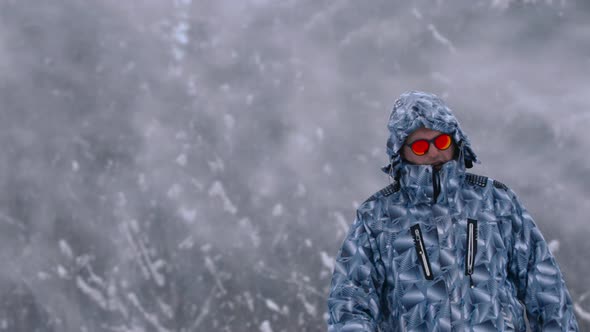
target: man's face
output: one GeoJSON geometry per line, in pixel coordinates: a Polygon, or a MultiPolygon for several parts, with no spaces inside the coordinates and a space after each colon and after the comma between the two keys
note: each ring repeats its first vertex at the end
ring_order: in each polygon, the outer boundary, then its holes
{"type": "Polygon", "coordinates": [[[435,147],[433,143],[431,143],[427,153],[421,156],[415,154],[410,147],[405,144],[410,144],[419,139],[425,139],[429,140],[443,133],[442,132],[426,128],[418,128],[407,137],[404,145],[401,150],[401,157],[413,164],[424,165],[434,165],[434,168],[439,169],[443,163],[453,159],[455,150],[455,144],[453,141],[448,149],[442,151],[435,147]]]}

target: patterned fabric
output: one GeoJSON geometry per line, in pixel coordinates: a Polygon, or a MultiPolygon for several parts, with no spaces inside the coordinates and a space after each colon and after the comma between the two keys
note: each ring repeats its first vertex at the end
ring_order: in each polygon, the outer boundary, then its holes
{"type": "Polygon", "coordinates": [[[468,141],[448,107],[436,96],[420,92],[409,92],[397,101],[388,126],[391,132],[387,145],[392,164],[385,169],[397,182],[372,195],[358,208],[355,219],[337,256],[328,301],[328,328],[329,332],[344,331],[526,331],[525,309],[531,331],[578,331],[571,300],[561,273],[538,228],[513,191],[498,181],[465,172],[466,164],[477,161],[468,141]],[[401,159],[398,152],[405,138],[421,126],[452,134],[459,147],[458,157],[446,163],[437,171],[429,165],[412,165],[401,159]]]}

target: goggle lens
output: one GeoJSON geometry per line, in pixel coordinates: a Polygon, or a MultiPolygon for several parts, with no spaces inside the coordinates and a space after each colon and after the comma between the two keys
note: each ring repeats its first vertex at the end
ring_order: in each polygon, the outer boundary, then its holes
{"type": "Polygon", "coordinates": [[[429,148],[430,143],[428,141],[424,140],[418,140],[411,145],[412,151],[417,155],[421,155],[419,156],[426,154],[429,148]]]}
{"type": "Polygon", "coordinates": [[[449,148],[452,142],[450,135],[444,134],[437,137],[436,136],[434,143],[436,147],[440,150],[445,150],[449,148]]]}

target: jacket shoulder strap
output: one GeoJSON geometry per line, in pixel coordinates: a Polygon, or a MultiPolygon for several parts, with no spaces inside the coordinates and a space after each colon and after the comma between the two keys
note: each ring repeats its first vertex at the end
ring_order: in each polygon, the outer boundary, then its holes
{"type": "MultiPolygon", "coordinates": [[[[488,181],[488,177],[467,172],[466,174],[465,181],[470,184],[472,185],[476,185],[482,187],[486,187],[488,181]]],[[[492,181],[493,186],[499,189],[508,190],[507,186],[501,182],[496,180],[492,181]]]]}
{"type": "Polygon", "coordinates": [[[380,194],[383,196],[388,196],[400,190],[400,186],[398,182],[393,182],[395,183],[392,183],[387,186],[379,191],[379,195],[380,194]]]}
{"type": "Polygon", "coordinates": [[[495,180],[493,180],[493,186],[500,189],[507,190],[508,190],[508,187],[506,185],[499,181],[495,180]]]}
{"type": "Polygon", "coordinates": [[[488,177],[467,172],[466,174],[465,181],[470,184],[475,185],[482,187],[485,187],[487,184],[488,177]]]}

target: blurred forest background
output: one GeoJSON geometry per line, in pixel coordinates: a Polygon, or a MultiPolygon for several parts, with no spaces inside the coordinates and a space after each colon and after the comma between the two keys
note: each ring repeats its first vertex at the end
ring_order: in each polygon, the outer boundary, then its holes
{"type": "Polygon", "coordinates": [[[542,230],[566,277],[582,330],[590,330],[589,280],[590,148],[587,132],[590,122],[590,2],[583,0],[523,0],[400,1],[309,0],[47,1],[0,1],[0,277],[0,331],[326,331],[326,301],[334,258],[359,204],[390,182],[379,168],[386,163],[386,124],[393,101],[404,91],[416,89],[434,92],[445,99],[459,119],[482,163],[471,170],[504,182],[518,194],[542,230]]]}

